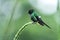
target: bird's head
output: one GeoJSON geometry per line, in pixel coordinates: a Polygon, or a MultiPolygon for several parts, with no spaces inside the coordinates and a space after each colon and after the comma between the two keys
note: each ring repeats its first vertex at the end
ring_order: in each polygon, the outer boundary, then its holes
{"type": "Polygon", "coordinates": [[[35,11],[32,9],[31,9],[27,12],[30,14],[31,14],[35,11]]]}

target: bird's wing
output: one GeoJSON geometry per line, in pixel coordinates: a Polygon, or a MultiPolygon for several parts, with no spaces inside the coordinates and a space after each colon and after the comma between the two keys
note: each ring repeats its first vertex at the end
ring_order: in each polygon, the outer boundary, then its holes
{"type": "Polygon", "coordinates": [[[34,22],[37,22],[37,18],[36,20],[35,16],[31,16],[31,20],[34,22]]]}
{"type": "Polygon", "coordinates": [[[43,26],[45,25],[49,28],[51,29],[51,27],[46,24],[41,18],[40,19],[38,15],[36,18],[37,18],[39,24],[43,26]]]}

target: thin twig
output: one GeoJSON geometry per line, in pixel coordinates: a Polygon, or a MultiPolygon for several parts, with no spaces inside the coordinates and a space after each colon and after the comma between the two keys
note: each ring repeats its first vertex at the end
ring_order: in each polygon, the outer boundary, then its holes
{"type": "Polygon", "coordinates": [[[20,32],[22,32],[26,26],[33,23],[34,22],[29,22],[25,24],[18,30],[18,31],[15,36],[13,40],[18,40],[16,38],[20,32]]]}

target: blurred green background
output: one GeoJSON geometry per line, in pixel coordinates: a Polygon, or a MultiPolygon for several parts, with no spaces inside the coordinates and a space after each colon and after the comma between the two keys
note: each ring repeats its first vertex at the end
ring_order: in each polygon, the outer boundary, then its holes
{"type": "Polygon", "coordinates": [[[17,38],[19,39],[17,40],[60,40],[60,11],[59,13],[60,9],[60,4],[59,6],[60,2],[59,0],[44,0],[46,1],[42,0],[0,0],[0,40],[13,40],[14,37],[17,32],[21,26],[22,26],[26,23],[31,21],[30,16],[28,14],[28,10],[32,8],[37,11],[38,14],[42,17],[43,21],[49,25],[52,29],[51,30],[46,27],[47,26],[42,26],[38,24],[32,24],[27,26],[17,38]]]}

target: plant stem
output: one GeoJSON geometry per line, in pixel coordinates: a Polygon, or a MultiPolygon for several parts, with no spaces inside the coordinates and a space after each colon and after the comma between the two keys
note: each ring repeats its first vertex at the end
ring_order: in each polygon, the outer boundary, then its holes
{"type": "Polygon", "coordinates": [[[25,24],[18,30],[18,31],[15,36],[13,40],[18,40],[15,38],[19,35],[18,34],[22,32],[26,26],[33,23],[34,22],[29,22],[25,24]]]}

